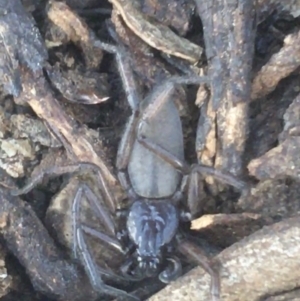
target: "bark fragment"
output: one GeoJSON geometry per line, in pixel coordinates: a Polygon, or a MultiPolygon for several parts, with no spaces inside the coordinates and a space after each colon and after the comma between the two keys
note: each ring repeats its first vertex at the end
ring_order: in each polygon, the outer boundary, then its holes
{"type": "MultiPolygon", "coordinates": [[[[211,106],[216,113],[215,119],[211,118],[212,114],[205,114],[209,117],[198,124],[206,124],[204,128],[198,126],[197,135],[197,141],[202,141],[196,145],[199,160],[202,161],[202,153],[210,142],[207,140],[213,136],[217,139],[216,153],[208,155],[212,159],[210,163],[216,167],[230,172],[235,175],[241,175],[243,168],[242,160],[248,128],[248,100],[250,96],[250,81],[253,53],[254,30],[253,17],[255,8],[252,1],[232,1],[230,2],[219,0],[208,6],[208,2],[196,1],[198,12],[203,23],[206,55],[209,61],[209,65],[208,74],[211,79],[211,105],[206,107],[206,109],[211,106]],[[209,128],[215,132],[212,133],[209,128]]],[[[204,160],[207,161],[208,156],[206,154],[204,160]]],[[[203,106],[202,110],[206,110],[203,106]]]]}
{"type": "Polygon", "coordinates": [[[200,59],[202,52],[202,47],[190,42],[184,38],[177,36],[172,30],[166,26],[157,22],[153,19],[149,18],[141,12],[139,2],[135,0],[131,1],[125,0],[110,0],[110,1],[118,11],[127,25],[134,33],[151,46],[165,53],[176,56],[189,61],[192,63],[196,63],[200,59]]]}
{"type": "Polygon", "coordinates": [[[283,47],[279,52],[273,55],[269,61],[256,75],[253,81],[252,86],[251,99],[254,100],[258,99],[268,94],[274,90],[278,84],[281,79],[285,78],[298,68],[300,64],[300,30],[294,33],[289,35],[285,38],[283,47]]]}
{"type": "Polygon", "coordinates": [[[48,54],[44,42],[36,25],[31,15],[27,14],[20,0],[14,0],[10,1],[1,1],[0,6],[0,75],[4,89],[7,93],[17,96],[21,90],[21,85],[19,64],[26,66],[34,72],[39,70],[43,67],[44,61],[48,58],[48,54]]]}
{"type": "Polygon", "coordinates": [[[83,273],[79,270],[77,266],[65,260],[62,254],[56,247],[42,224],[30,207],[18,198],[10,196],[9,192],[2,188],[0,194],[1,200],[0,204],[1,214],[1,232],[8,248],[18,259],[25,268],[35,289],[48,295],[61,299],[65,299],[82,300],[82,298],[87,298],[91,300],[95,299],[95,293],[83,273]]]}
{"type": "MultiPolygon", "coordinates": [[[[58,101],[54,97],[52,92],[48,84],[42,74],[33,76],[28,72],[24,71],[23,76],[23,92],[20,97],[28,103],[39,117],[44,120],[54,133],[61,139],[71,158],[83,162],[91,162],[98,166],[102,172],[106,174],[106,178],[108,182],[115,183],[116,179],[102,160],[101,150],[94,142],[95,142],[94,138],[86,127],[81,127],[63,111],[58,101]]],[[[99,139],[97,143],[101,143],[99,139]]]]}
{"type": "MultiPolygon", "coordinates": [[[[221,297],[223,301],[258,301],[267,296],[294,289],[300,285],[299,257],[300,251],[300,221],[298,217],[294,217],[280,222],[271,226],[267,226],[221,252],[214,260],[219,267],[221,276],[222,293],[221,297]]],[[[182,301],[203,300],[209,300],[209,289],[210,277],[199,267],[197,267],[149,299],[151,301],[178,300],[182,301]]]]}

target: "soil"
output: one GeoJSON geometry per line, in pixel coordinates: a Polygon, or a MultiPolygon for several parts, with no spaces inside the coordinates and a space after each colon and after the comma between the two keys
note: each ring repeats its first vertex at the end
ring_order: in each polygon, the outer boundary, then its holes
{"type": "MultiPolygon", "coordinates": [[[[300,260],[299,192],[300,176],[300,97],[299,90],[300,43],[299,0],[284,4],[279,1],[233,1],[213,0],[210,7],[201,0],[110,0],[106,1],[76,0],[62,2],[50,0],[0,0],[0,86],[0,161],[1,175],[0,227],[1,237],[0,260],[0,301],[90,300],[113,300],[105,291],[96,293],[84,271],[84,264],[74,256],[74,221],[72,217],[74,200],[82,187],[88,186],[112,219],[118,220],[116,212],[128,209],[129,201],[117,178],[116,159],[120,141],[134,105],[133,100],[153,96],[155,88],[172,78],[205,76],[205,81],[197,85],[177,85],[172,97],[182,121],[186,162],[191,165],[197,163],[209,166],[221,172],[205,172],[198,177],[197,191],[189,191],[197,196],[198,203],[182,205],[191,213],[193,223],[182,226],[181,230],[187,232],[186,236],[202,249],[209,263],[219,270],[222,284],[221,296],[223,301],[298,300],[299,280],[297,265],[300,260]],[[103,192],[110,191],[111,202],[104,202],[103,192]],[[105,179],[99,181],[98,169],[105,179]],[[258,269],[261,277],[256,277],[254,268],[258,269]],[[278,268],[284,260],[284,269],[278,268]]],[[[175,292],[174,300],[208,300],[210,279],[196,268],[175,282],[166,286],[156,279],[133,282],[120,277],[120,267],[127,257],[92,237],[85,239],[98,265],[108,272],[101,277],[105,283],[126,291],[143,300],[167,300],[175,292]]],[[[106,229],[94,212],[87,198],[83,196],[80,219],[102,233],[106,229]]],[[[176,254],[183,262],[183,274],[195,267],[195,262],[180,253],[176,254]]],[[[129,295],[114,300],[130,300],[129,295]]],[[[117,228],[126,227],[121,222],[117,228]]]]}

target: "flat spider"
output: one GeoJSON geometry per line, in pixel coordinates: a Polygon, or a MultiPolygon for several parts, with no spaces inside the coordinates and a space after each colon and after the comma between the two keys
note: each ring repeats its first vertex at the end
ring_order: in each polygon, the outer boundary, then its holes
{"type": "MultiPolygon", "coordinates": [[[[197,164],[190,166],[184,161],[184,150],[182,126],[178,111],[172,99],[176,85],[209,83],[209,79],[205,77],[173,77],[158,86],[143,100],[137,95],[135,83],[128,59],[121,48],[97,41],[96,45],[109,52],[115,54],[127,99],[132,111],[119,146],[116,163],[119,181],[130,202],[129,208],[114,219],[98,200],[96,195],[88,185],[80,185],[74,198],[72,212],[74,224],[74,248],[80,258],[94,288],[101,292],[116,296],[130,296],[125,292],[105,284],[101,277],[101,273],[106,273],[96,265],[92,254],[87,247],[85,236],[90,235],[101,240],[125,255],[127,259],[120,268],[123,277],[134,281],[149,277],[158,276],[162,282],[167,283],[179,277],[181,273],[181,264],[178,258],[172,254],[176,250],[192,258],[206,270],[211,276],[211,298],[215,301],[219,300],[220,294],[220,286],[218,274],[211,265],[210,261],[194,243],[178,234],[180,220],[186,221],[186,214],[181,209],[185,207],[192,207],[198,200],[198,192],[199,173],[209,174],[224,182],[233,186],[240,190],[247,189],[247,184],[228,174],[225,174],[210,167],[197,164]],[[105,227],[106,233],[101,232],[85,224],[80,218],[83,193],[88,201],[94,213],[105,227]],[[121,236],[117,229],[118,222],[123,218],[126,228],[121,236]]],[[[108,208],[114,213],[117,207],[115,197],[107,183],[105,176],[97,167],[89,163],[77,163],[79,164],[53,168],[45,171],[32,180],[24,188],[13,192],[14,196],[26,193],[39,183],[45,174],[58,174],[91,168],[96,172],[98,185],[108,208]]]]}

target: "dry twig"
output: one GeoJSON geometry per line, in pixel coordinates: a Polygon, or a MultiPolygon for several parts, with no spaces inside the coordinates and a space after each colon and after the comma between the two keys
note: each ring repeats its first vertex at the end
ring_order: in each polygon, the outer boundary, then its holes
{"type": "Polygon", "coordinates": [[[252,66],[254,33],[253,17],[254,11],[253,1],[227,1],[219,0],[214,2],[212,6],[208,1],[196,1],[198,11],[204,26],[204,34],[206,49],[206,54],[210,62],[208,73],[211,79],[211,104],[201,110],[205,110],[212,107],[215,117],[211,114],[203,114],[199,121],[197,136],[197,149],[200,159],[202,156],[202,152],[211,148],[205,146],[209,143],[208,139],[212,136],[216,137],[217,141],[216,149],[211,150],[217,153],[206,154],[206,157],[215,158],[215,162],[210,163],[220,168],[239,176],[243,170],[242,159],[248,127],[248,100],[250,96],[250,78],[252,66]],[[205,123],[205,127],[201,126],[205,123]]]}
{"type": "Polygon", "coordinates": [[[248,167],[250,174],[261,180],[281,176],[288,175],[299,179],[300,169],[299,149],[300,147],[300,125],[299,121],[300,111],[300,93],[293,101],[292,103],[286,111],[284,115],[284,127],[283,131],[279,136],[279,144],[258,158],[253,159],[249,164],[248,167]]]}
{"type": "Polygon", "coordinates": [[[147,17],[147,16],[140,12],[139,2],[135,0],[109,0],[116,8],[128,27],[138,36],[148,44],[154,48],[168,54],[176,56],[194,63],[198,61],[202,53],[202,48],[199,46],[177,35],[170,29],[166,26],[157,22],[153,19],[147,17]]]}
{"type": "Polygon", "coordinates": [[[280,51],[272,56],[268,63],[258,72],[253,81],[252,87],[251,98],[253,100],[258,99],[266,95],[274,90],[279,82],[281,80],[289,75],[299,67],[300,63],[300,30],[298,32],[291,34],[286,37],[284,41],[284,45],[280,51]]]}
{"type": "Polygon", "coordinates": [[[105,157],[95,151],[94,142],[87,128],[81,127],[65,113],[59,103],[54,97],[52,92],[48,84],[42,74],[37,73],[33,75],[29,72],[24,71],[22,80],[23,84],[23,92],[20,97],[28,102],[28,103],[39,117],[47,123],[54,132],[56,134],[61,137],[64,145],[69,152],[74,154],[77,161],[93,163],[98,166],[102,172],[106,174],[106,177],[113,186],[116,182],[115,178],[101,158],[105,157]]]}

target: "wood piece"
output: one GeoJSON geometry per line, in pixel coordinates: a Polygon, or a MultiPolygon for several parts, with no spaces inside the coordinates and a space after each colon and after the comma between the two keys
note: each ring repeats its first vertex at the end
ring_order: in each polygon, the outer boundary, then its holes
{"type": "Polygon", "coordinates": [[[138,36],[148,44],[154,48],[168,54],[176,56],[189,61],[192,63],[196,63],[200,59],[202,52],[202,48],[199,46],[177,35],[168,27],[152,19],[140,12],[139,1],[133,0],[110,0],[110,1],[118,11],[129,28],[138,36]]]}
{"type": "Polygon", "coordinates": [[[26,66],[34,72],[41,69],[45,61],[49,57],[43,40],[32,16],[26,12],[20,0],[12,0],[10,1],[0,1],[0,70],[1,84],[3,86],[6,93],[16,96],[21,92],[21,88],[19,64],[26,66]]]}
{"type": "MultiPolygon", "coordinates": [[[[221,281],[222,291],[221,295],[222,301],[235,301],[239,300],[248,301],[259,301],[263,296],[272,295],[284,291],[291,290],[300,285],[300,271],[299,267],[300,257],[300,219],[297,217],[288,219],[274,225],[265,227],[239,242],[226,249],[215,258],[215,262],[220,266],[221,281]]],[[[201,268],[197,267],[149,299],[151,301],[158,301],[171,300],[178,301],[209,300],[209,287],[210,279],[209,275],[205,274],[201,268]]]]}
{"type": "Polygon", "coordinates": [[[95,37],[93,32],[89,28],[85,21],[78,16],[73,10],[64,3],[50,0],[48,4],[47,8],[47,15],[49,19],[57,26],[67,35],[68,39],[80,47],[83,53],[85,60],[85,62],[89,69],[94,69],[98,67],[102,59],[103,55],[102,49],[93,45],[92,41],[95,37]]]}
{"type": "Polygon", "coordinates": [[[279,12],[287,12],[291,14],[294,18],[298,17],[300,13],[300,1],[298,0],[280,1],[282,0],[257,0],[257,10],[261,16],[263,13],[266,17],[266,13],[267,14],[273,13],[271,12],[276,9],[279,12]]]}
{"type": "Polygon", "coordinates": [[[250,95],[250,88],[254,38],[254,26],[253,22],[255,9],[253,1],[230,1],[217,0],[211,5],[204,1],[196,0],[197,8],[203,24],[206,49],[206,54],[209,64],[208,75],[211,79],[211,105],[216,114],[215,120],[211,120],[212,114],[207,114],[207,120],[202,120],[200,124],[206,124],[205,128],[198,127],[197,139],[202,142],[197,145],[198,158],[201,160],[202,154],[209,142],[206,135],[212,136],[211,130],[209,132],[208,125],[212,130],[215,126],[215,131],[214,135],[217,140],[216,154],[208,154],[212,159],[210,163],[216,167],[236,175],[241,175],[243,169],[242,160],[248,128],[248,102],[250,95]]]}
{"type": "Polygon", "coordinates": [[[86,298],[89,300],[94,300],[96,296],[87,279],[75,265],[65,260],[46,230],[29,205],[26,204],[16,197],[12,197],[7,190],[2,189],[0,192],[0,213],[1,226],[0,230],[7,247],[18,259],[28,274],[35,289],[53,298],[58,298],[61,300],[82,300],[86,298]]]}
{"type": "Polygon", "coordinates": [[[33,75],[29,72],[24,71],[23,76],[23,93],[19,96],[28,102],[28,103],[39,117],[46,122],[53,132],[61,138],[66,149],[71,153],[73,153],[73,160],[83,162],[89,162],[97,165],[105,176],[109,183],[114,184],[116,183],[116,179],[101,158],[105,158],[104,154],[95,151],[95,147],[93,139],[87,128],[81,127],[65,113],[59,103],[54,97],[50,88],[42,74],[37,74],[33,75]]]}
{"type": "Polygon", "coordinates": [[[197,219],[193,220],[191,225],[191,229],[197,231],[197,235],[203,239],[209,244],[214,245],[225,248],[240,240],[258,230],[263,226],[271,223],[267,223],[266,219],[263,219],[260,214],[250,213],[245,212],[238,214],[218,214],[204,215],[197,219]]]}
{"type": "Polygon", "coordinates": [[[268,94],[274,90],[277,86],[280,80],[288,76],[300,66],[300,31],[296,31],[298,32],[288,35],[284,40],[284,44],[281,50],[277,53],[273,55],[269,61],[256,75],[253,81],[252,88],[251,97],[252,101],[258,99],[268,94]]]}

